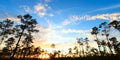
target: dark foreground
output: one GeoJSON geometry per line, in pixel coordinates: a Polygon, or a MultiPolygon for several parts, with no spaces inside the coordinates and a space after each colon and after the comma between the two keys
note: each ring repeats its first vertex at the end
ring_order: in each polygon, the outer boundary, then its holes
{"type": "Polygon", "coordinates": [[[17,59],[13,58],[15,59],[6,58],[2,58],[1,56],[0,60],[120,60],[120,56],[89,56],[91,57],[87,56],[89,57],[83,57],[73,58],[69,57],[65,58],[56,58],[46,59],[34,58],[25,58],[23,59],[24,58],[17,59]]]}

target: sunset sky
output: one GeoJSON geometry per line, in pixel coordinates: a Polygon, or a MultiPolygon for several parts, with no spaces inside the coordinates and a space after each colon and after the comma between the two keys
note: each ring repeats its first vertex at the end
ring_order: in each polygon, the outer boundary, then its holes
{"type": "Polygon", "coordinates": [[[35,46],[40,46],[41,48],[48,49],[46,48],[50,49],[52,47],[50,46],[53,42],[56,46],[56,48],[61,49],[67,49],[70,47],[78,46],[77,45],[76,38],[84,37],[82,38],[88,37],[91,42],[92,46],[95,45],[93,46],[97,45],[93,42],[92,41],[96,38],[90,34],[91,30],[92,27],[97,26],[102,22],[109,22],[113,20],[119,20],[120,18],[120,0],[0,0],[0,20],[8,18],[15,21],[15,22],[19,22],[18,18],[17,20],[16,17],[17,15],[21,15],[28,14],[28,13],[34,17],[38,22],[38,26],[36,27],[41,31],[38,33],[34,34],[35,40],[34,38],[34,42],[35,46]]]}

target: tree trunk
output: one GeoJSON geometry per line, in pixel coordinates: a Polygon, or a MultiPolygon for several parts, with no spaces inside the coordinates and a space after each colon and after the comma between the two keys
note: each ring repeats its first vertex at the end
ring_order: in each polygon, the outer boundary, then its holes
{"type": "Polygon", "coordinates": [[[84,49],[82,45],[82,52],[83,56],[85,56],[84,53],[84,49]]]}
{"type": "Polygon", "coordinates": [[[100,50],[101,44],[100,46],[99,41],[97,36],[96,34],[96,38],[97,42],[100,55],[101,55],[101,48],[100,50]]]}
{"type": "MultiPolygon", "coordinates": [[[[111,46],[108,46],[111,54],[113,54],[113,52],[111,46]]],[[[106,38],[108,42],[109,43],[110,43],[108,38],[106,35],[106,38]]],[[[112,44],[110,44],[110,45],[111,45],[112,44]]]]}
{"type": "Polygon", "coordinates": [[[14,54],[15,55],[19,45],[19,43],[24,32],[24,29],[23,29],[19,38],[15,48],[13,51],[13,56],[12,54],[11,58],[14,58],[14,54]]]}

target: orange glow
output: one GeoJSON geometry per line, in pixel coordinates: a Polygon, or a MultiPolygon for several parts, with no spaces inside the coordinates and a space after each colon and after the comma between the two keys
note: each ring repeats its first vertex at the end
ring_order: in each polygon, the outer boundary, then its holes
{"type": "Polygon", "coordinates": [[[50,56],[48,54],[44,53],[43,53],[39,55],[39,58],[43,60],[49,60],[50,58],[50,56]]]}

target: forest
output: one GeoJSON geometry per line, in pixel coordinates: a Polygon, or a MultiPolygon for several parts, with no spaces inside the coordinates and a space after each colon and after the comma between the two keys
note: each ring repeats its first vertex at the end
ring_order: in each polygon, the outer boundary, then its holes
{"type": "MultiPolygon", "coordinates": [[[[63,55],[61,50],[53,50],[53,52],[51,53],[49,53],[45,50],[40,47],[36,47],[32,44],[34,39],[34,35],[33,34],[38,32],[40,31],[36,29],[37,23],[36,19],[33,19],[33,17],[31,15],[27,14],[24,15],[19,15],[16,17],[22,21],[19,24],[9,19],[3,20],[0,21],[0,47],[4,42],[5,44],[4,49],[3,47],[1,51],[0,49],[0,60],[10,60],[8,59],[17,60],[64,60],[62,59],[69,60],[119,60],[120,58],[120,44],[119,37],[113,36],[111,37],[110,35],[114,33],[109,33],[113,30],[117,30],[116,31],[120,32],[120,21],[116,20],[114,20],[108,23],[106,22],[100,22],[102,23],[98,25],[100,26],[91,27],[91,35],[94,35],[95,40],[93,40],[97,43],[97,47],[99,48],[91,48],[89,40],[86,36],[86,38],[77,38],[76,36],[76,42],[80,45],[73,48],[72,47],[68,49],[68,53],[63,55]],[[99,35],[103,36],[106,38],[103,40],[99,39],[99,35]],[[22,37],[24,38],[21,38],[22,37]],[[21,42],[23,43],[20,43],[21,42]]],[[[51,43],[51,48],[53,48],[54,49],[56,45],[51,43]]]]}

